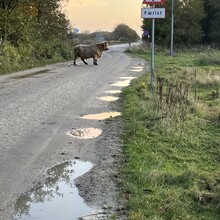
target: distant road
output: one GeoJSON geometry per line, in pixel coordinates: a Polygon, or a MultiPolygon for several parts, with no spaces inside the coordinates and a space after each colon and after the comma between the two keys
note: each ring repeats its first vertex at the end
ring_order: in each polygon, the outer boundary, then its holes
{"type": "Polygon", "coordinates": [[[80,119],[80,115],[103,112],[111,110],[111,103],[97,100],[97,97],[106,96],[104,91],[117,88],[113,88],[110,84],[120,80],[119,77],[128,76],[138,76],[138,73],[129,71],[131,67],[140,65],[140,60],[136,58],[132,58],[122,52],[128,47],[128,44],[111,46],[109,51],[103,52],[103,56],[98,61],[98,66],[94,66],[91,59],[88,60],[89,65],[85,65],[79,60],[76,61],[80,64],[74,67],[72,62],[61,63],[33,69],[12,74],[0,76],[0,220],[10,220],[13,212],[13,205],[19,194],[27,190],[46,175],[45,171],[50,167],[64,160],[77,156],[95,162],[96,158],[91,152],[96,143],[95,141],[90,142],[74,139],[66,134],[73,128],[93,126],[98,127],[102,126],[100,122],[80,119]]]}

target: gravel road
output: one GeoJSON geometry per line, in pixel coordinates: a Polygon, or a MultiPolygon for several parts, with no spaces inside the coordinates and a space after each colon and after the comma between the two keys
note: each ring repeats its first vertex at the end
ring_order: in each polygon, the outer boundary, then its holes
{"type": "Polygon", "coordinates": [[[138,77],[143,72],[135,72],[131,71],[132,67],[144,67],[143,61],[137,58],[133,58],[127,55],[123,52],[127,45],[109,47],[109,51],[104,52],[102,57],[98,61],[98,66],[92,65],[92,59],[88,60],[89,65],[86,66],[78,61],[78,65],[74,67],[72,62],[61,63],[28,70],[6,75],[0,76],[0,220],[9,220],[13,219],[14,205],[19,195],[27,191],[47,177],[47,170],[53,166],[62,162],[76,158],[90,162],[95,165],[91,171],[76,180],[81,195],[90,206],[100,209],[110,207],[114,210],[118,207],[117,189],[114,178],[116,178],[115,161],[121,151],[121,147],[119,143],[120,125],[120,117],[114,118],[107,120],[89,120],[79,118],[83,115],[113,111],[120,111],[120,100],[113,102],[102,101],[96,98],[107,95],[104,91],[118,89],[122,88],[110,85],[120,80],[120,77],[134,76],[138,77]],[[67,133],[76,128],[86,128],[91,127],[102,129],[102,134],[98,137],[94,139],[83,140],[72,137],[67,133]]]}

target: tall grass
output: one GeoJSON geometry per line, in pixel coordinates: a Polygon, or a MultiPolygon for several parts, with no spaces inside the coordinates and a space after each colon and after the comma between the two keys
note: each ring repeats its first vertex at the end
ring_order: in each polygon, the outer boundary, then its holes
{"type": "MultiPolygon", "coordinates": [[[[148,219],[167,220],[188,219],[192,220],[205,219],[215,220],[220,219],[220,138],[219,134],[220,128],[220,99],[217,91],[220,87],[219,70],[210,66],[202,67],[198,65],[198,54],[180,54],[176,57],[169,57],[162,53],[155,55],[156,73],[156,77],[153,94],[148,91],[148,87],[142,85],[147,85],[150,81],[149,73],[137,80],[128,88],[122,93],[123,99],[124,131],[122,137],[122,141],[124,145],[125,161],[121,170],[123,177],[121,181],[124,196],[127,201],[127,209],[128,219],[137,220],[148,219]]],[[[148,53],[147,59],[151,56],[148,53]]]]}
{"type": "Polygon", "coordinates": [[[215,51],[215,50],[213,51],[209,51],[206,53],[201,53],[198,58],[199,64],[202,65],[220,65],[220,53],[219,51],[215,51]]]}

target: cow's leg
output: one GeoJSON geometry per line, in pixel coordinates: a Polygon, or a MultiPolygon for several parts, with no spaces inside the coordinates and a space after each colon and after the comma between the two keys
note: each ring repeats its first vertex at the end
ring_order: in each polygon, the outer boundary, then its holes
{"type": "Polygon", "coordinates": [[[93,59],[93,63],[94,65],[98,65],[97,60],[97,56],[94,56],[93,59]]]}
{"type": "Polygon", "coordinates": [[[76,65],[76,61],[78,57],[76,54],[74,57],[74,65],[76,65]]]}
{"type": "Polygon", "coordinates": [[[84,63],[84,64],[88,65],[88,64],[82,57],[81,59],[84,63]]]}

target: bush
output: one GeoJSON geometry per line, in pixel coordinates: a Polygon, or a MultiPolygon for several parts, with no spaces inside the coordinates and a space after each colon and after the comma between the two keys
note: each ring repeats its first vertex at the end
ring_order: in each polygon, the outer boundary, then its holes
{"type": "Polygon", "coordinates": [[[47,43],[44,43],[40,40],[36,41],[31,43],[33,44],[28,43],[20,42],[17,48],[12,46],[10,42],[5,42],[3,48],[2,52],[0,55],[0,74],[4,74],[10,72],[28,68],[41,65],[48,63],[60,62],[61,61],[70,60],[72,57],[72,47],[68,41],[55,41],[47,43]]]}
{"type": "Polygon", "coordinates": [[[40,43],[42,42],[37,42],[36,46],[34,50],[34,56],[35,56],[37,60],[51,60],[58,61],[71,59],[72,55],[71,51],[71,47],[68,43],[64,42],[51,42],[44,44],[40,43]]]}
{"type": "Polygon", "coordinates": [[[54,47],[56,51],[56,53],[58,53],[63,59],[68,60],[72,58],[72,48],[70,44],[66,43],[56,43],[58,44],[54,45],[54,47]]]}
{"type": "Polygon", "coordinates": [[[17,49],[8,42],[5,42],[3,48],[2,54],[0,56],[0,71],[1,73],[5,73],[9,71],[11,71],[15,68],[19,66],[19,61],[20,63],[21,58],[20,54],[19,54],[17,49]]]}
{"type": "Polygon", "coordinates": [[[28,63],[32,61],[33,63],[33,45],[31,44],[26,44],[22,43],[20,44],[19,44],[18,48],[18,52],[20,55],[21,59],[21,63],[25,63],[28,62],[28,63]]]}

